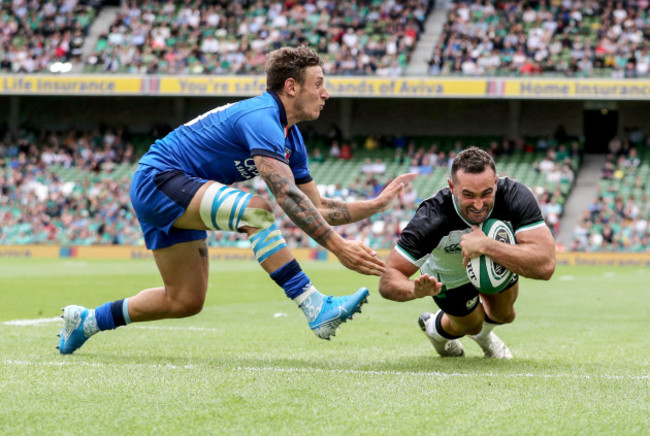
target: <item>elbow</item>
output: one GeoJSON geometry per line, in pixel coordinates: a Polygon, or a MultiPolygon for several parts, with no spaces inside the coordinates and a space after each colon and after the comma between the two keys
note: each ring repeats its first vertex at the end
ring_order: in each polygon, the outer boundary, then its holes
{"type": "Polygon", "coordinates": [[[379,294],[385,299],[391,299],[390,296],[391,295],[390,291],[384,282],[384,281],[380,279],[378,290],[379,294]]]}
{"type": "Polygon", "coordinates": [[[547,281],[550,280],[554,273],[555,269],[555,260],[553,259],[542,266],[539,272],[539,279],[547,281]]]}
{"type": "Polygon", "coordinates": [[[385,299],[393,301],[399,301],[399,300],[395,295],[393,291],[393,287],[382,278],[380,280],[378,288],[379,294],[385,299]]]}

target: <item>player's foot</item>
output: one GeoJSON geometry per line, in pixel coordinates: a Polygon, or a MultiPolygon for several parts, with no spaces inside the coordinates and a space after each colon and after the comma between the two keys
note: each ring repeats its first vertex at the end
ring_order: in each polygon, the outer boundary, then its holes
{"type": "Polygon", "coordinates": [[[418,323],[422,331],[432,344],[439,355],[443,357],[463,357],[465,353],[461,342],[457,339],[440,341],[430,335],[428,330],[435,328],[435,315],[429,312],[424,312],[418,319],[418,323]]]}
{"type": "Polygon", "coordinates": [[[493,332],[490,332],[485,338],[481,339],[477,338],[477,336],[469,336],[482,348],[485,357],[489,358],[504,359],[512,359],[513,357],[510,351],[503,341],[493,332]]]}
{"type": "Polygon", "coordinates": [[[357,292],[351,295],[342,297],[337,297],[329,296],[322,299],[322,304],[320,308],[313,308],[313,312],[318,314],[312,318],[308,317],[310,329],[320,338],[329,340],[330,336],[334,336],[336,330],[340,324],[345,322],[349,319],[352,319],[355,313],[361,313],[361,306],[366,303],[369,292],[367,288],[360,288],[357,292]]]}
{"type": "Polygon", "coordinates": [[[70,354],[82,346],[89,337],[98,332],[97,322],[95,317],[94,310],[79,306],[72,305],[64,308],[61,317],[63,320],[63,325],[59,335],[59,343],[57,347],[61,354],[70,354]]]}

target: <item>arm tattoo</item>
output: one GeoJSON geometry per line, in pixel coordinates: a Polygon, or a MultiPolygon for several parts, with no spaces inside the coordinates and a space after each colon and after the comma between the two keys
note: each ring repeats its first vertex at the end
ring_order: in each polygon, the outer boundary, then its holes
{"type": "Polygon", "coordinates": [[[345,202],[341,201],[324,198],[321,198],[321,203],[328,211],[328,215],[329,221],[334,225],[338,225],[347,224],[353,221],[347,204],[345,202]]]}
{"type": "Polygon", "coordinates": [[[258,161],[257,166],[258,172],[274,195],[280,206],[293,222],[322,246],[331,235],[333,231],[309,199],[295,184],[295,180],[287,165],[279,161],[272,158],[263,158],[258,161]]]}

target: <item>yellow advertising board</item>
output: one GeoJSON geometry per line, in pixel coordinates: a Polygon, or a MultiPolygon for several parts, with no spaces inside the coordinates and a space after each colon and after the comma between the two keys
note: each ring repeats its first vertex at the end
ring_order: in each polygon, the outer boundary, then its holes
{"type": "Polygon", "coordinates": [[[650,266],[650,253],[632,253],[588,252],[561,252],[556,254],[556,261],[557,265],[565,265],[578,266],[583,265],[606,266],[650,266]]]}
{"type": "MultiPolygon", "coordinates": [[[[567,78],[552,79],[524,78],[478,78],[402,77],[390,78],[371,76],[350,77],[342,76],[326,76],[326,87],[332,96],[356,98],[466,98],[509,99],[645,100],[650,98],[650,80],[577,79],[567,78]]],[[[12,74],[0,76],[0,95],[69,95],[118,96],[116,95],[222,97],[233,96],[248,97],[261,94],[266,88],[265,76],[171,76],[89,75],[21,75],[12,74]]]]}
{"type": "Polygon", "coordinates": [[[102,76],[86,75],[68,76],[46,75],[8,75],[0,77],[0,94],[43,95],[63,95],[67,96],[98,95],[141,95],[143,88],[143,78],[138,76],[102,76]]]}
{"type": "Polygon", "coordinates": [[[360,78],[332,77],[326,79],[326,85],[330,94],[337,97],[388,97],[411,98],[442,98],[447,97],[482,98],[486,97],[488,79],[454,79],[410,78],[384,78],[374,77],[360,78]]]}
{"type": "Polygon", "coordinates": [[[561,80],[543,79],[503,79],[493,87],[495,95],[501,94],[503,97],[510,98],[558,99],[601,100],[630,100],[650,99],[650,81],[638,80],[595,80],[565,79],[561,80]]]}
{"type": "MultiPolygon", "coordinates": [[[[152,252],[143,246],[70,246],[48,245],[0,245],[0,259],[5,258],[66,258],[89,259],[153,259],[152,252]]],[[[251,249],[216,247],[209,247],[210,259],[214,261],[236,260],[257,261],[251,249]]],[[[306,248],[299,248],[291,250],[298,261],[313,260],[327,261],[334,257],[328,255],[326,251],[306,248]]]]}
{"type": "Polygon", "coordinates": [[[60,246],[42,245],[0,245],[0,259],[5,258],[28,258],[32,257],[37,258],[60,258],[60,246]]]}
{"type": "MultiPolygon", "coordinates": [[[[69,246],[47,245],[0,245],[0,258],[61,258],[98,259],[134,259],[153,258],[151,251],[142,246],[69,246]]],[[[650,253],[566,252],[558,252],[556,256],[557,265],[579,266],[584,265],[607,266],[650,266],[650,253]]],[[[256,261],[252,250],[243,248],[209,247],[210,259],[215,261],[232,260],[239,260],[256,261]]],[[[336,257],[321,249],[297,248],[291,251],[298,261],[312,260],[325,261],[336,261],[336,257]]],[[[378,257],[385,260],[389,256],[390,250],[378,250],[378,257]]]]}
{"type": "Polygon", "coordinates": [[[179,77],[169,76],[159,78],[159,82],[153,81],[149,87],[152,93],[157,93],[161,95],[206,96],[255,96],[264,92],[266,88],[266,82],[264,77],[258,76],[239,76],[235,77],[225,76],[183,76],[179,77]]]}
{"type": "MultiPolygon", "coordinates": [[[[326,87],[331,95],[339,97],[469,97],[485,97],[487,80],[483,79],[473,80],[456,79],[400,78],[381,78],[375,77],[351,78],[334,76],[326,78],[326,87]]],[[[158,85],[154,84],[150,86],[151,90],[158,89],[162,95],[170,94],[203,96],[228,95],[252,96],[261,94],[266,88],[265,78],[261,77],[197,77],[185,76],[183,77],[162,77],[158,85]]]]}

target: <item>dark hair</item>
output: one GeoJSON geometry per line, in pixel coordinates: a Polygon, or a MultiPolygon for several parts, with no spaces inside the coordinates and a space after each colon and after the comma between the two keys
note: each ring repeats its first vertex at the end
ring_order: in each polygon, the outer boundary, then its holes
{"type": "Polygon", "coordinates": [[[496,173],[496,167],[493,158],[485,151],[477,147],[473,146],[459,152],[455,157],[452,164],[451,171],[452,180],[455,180],[455,176],[458,171],[461,170],[467,173],[477,174],[485,171],[489,167],[496,173]]]}
{"type": "Polygon", "coordinates": [[[305,79],[305,69],[312,66],[323,66],[323,61],[317,53],[306,46],[300,46],[296,48],[290,47],[283,47],[268,53],[265,66],[266,76],[267,90],[276,92],[282,89],[287,78],[294,78],[298,83],[303,84],[305,79]]]}

